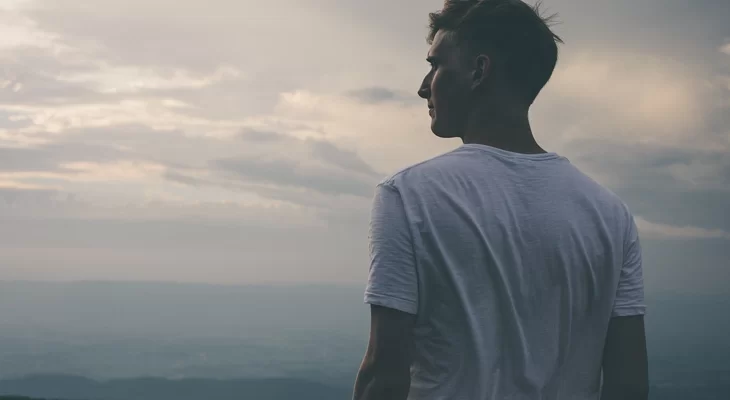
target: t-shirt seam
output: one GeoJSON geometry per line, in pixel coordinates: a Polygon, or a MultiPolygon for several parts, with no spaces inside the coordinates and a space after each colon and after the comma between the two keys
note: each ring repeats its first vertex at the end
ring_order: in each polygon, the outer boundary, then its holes
{"type": "Polygon", "coordinates": [[[631,228],[632,220],[633,218],[627,204],[623,203],[624,210],[627,214],[627,217],[625,223],[623,239],[623,249],[622,270],[625,265],[626,260],[627,256],[629,237],[629,233],[631,228]]]}
{"type": "Polygon", "coordinates": [[[621,316],[642,315],[646,315],[647,308],[646,305],[635,305],[633,306],[614,307],[611,312],[611,316],[621,316]]]}
{"type": "Polygon", "coordinates": [[[389,184],[395,188],[395,179],[404,174],[415,168],[439,159],[450,155],[459,150],[459,148],[457,148],[431,158],[411,165],[401,169],[400,170],[385,178],[379,184],[389,184]]]}
{"type": "Polygon", "coordinates": [[[415,306],[417,305],[417,302],[413,300],[403,298],[396,296],[385,294],[374,292],[369,290],[365,292],[366,296],[372,296],[384,298],[394,300],[401,301],[409,304],[415,306]]]}
{"type": "Polygon", "coordinates": [[[626,305],[622,305],[616,306],[612,309],[616,310],[622,309],[641,308],[645,308],[646,306],[643,302],[640,304],[626,305]]]}
{"type": "Polygon", "coordinates": [[[467,148],[474,149],[488,153],[496,157],[505,159],[525,161],[542,162],[556,160],[567,160],[567,158],[556,153],[538,153],[534,154],[520,153],[505,154],[506,151],[499,151],[501,150],[490,146],[471,143],[460,146],[463,148],[467,148]]]}

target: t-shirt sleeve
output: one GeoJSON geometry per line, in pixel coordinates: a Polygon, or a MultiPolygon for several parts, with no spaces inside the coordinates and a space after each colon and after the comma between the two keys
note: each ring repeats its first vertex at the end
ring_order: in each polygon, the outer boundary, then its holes
{"type": "Polygon", "coordinates": [[[411,314],[417,314],[418,306],[418,283],[412,238],[402,198],[396,187],[386,182],[377,186],[373,201],[369,231],[369,245],[370,263],[369,276],[365,294],[365,303],[394,309],[411,314]]]}
{"type": "Polygon", "coordinates": [[[612,317],[640,315],[644,315],[646,308],[644,296],[643,268],[642,261],[642,254],[638,231],[634,218],[630,217],[629,224],[625,240],[624,251],[624,258],[621,271],[615,300],[613,308],[612,317]]]}

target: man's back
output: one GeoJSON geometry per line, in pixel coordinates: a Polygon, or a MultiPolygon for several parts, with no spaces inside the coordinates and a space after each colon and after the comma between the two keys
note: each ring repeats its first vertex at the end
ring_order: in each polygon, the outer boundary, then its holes
{"type": "Polygon", "coordinates": [[[640,250],[634,220],[623,202],[555,153],[518,154],[483,145],[467,144],[451,152],[399,172],[379,185],[372,214],[371,271],[365,302],[417,314],[409,399],[598,399],[603,350],[610,317],[644,314],[640,250]]]}

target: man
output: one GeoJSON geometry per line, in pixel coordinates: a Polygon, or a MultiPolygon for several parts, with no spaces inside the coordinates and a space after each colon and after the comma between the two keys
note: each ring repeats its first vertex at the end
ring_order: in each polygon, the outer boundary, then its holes
{"type": "Polygon", "coordinates": [[[370,273],[364,301],[371,305],[371,338],[355,384],[355,400],[599,399],[646,399],[648,395],[647,362],[643,315],[645,311],[640,244],[632,213],[618,197],[577,170],[566,158],[542,149],[534,139],[528,120],[528,109],[551,76],[557,60],[557,38],[536,9],[516,0],[447,0],[442,11],[430,14],[428,62],[432,65],[417,94],[427,100],[433,134],[445,138],[462,138],[462,147],[401,171],[377,185],[370,228],[370,273]]]}

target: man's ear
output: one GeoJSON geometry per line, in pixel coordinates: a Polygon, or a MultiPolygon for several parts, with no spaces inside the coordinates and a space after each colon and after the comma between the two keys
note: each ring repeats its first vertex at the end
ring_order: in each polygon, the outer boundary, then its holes
{"type": "Polygon", "coordinates": [[[474,61],[474,69],[472,75],[472,89],[475,90],[485,86],[490,73],[492,64],[490,58],[485,54],[479,54],[474,61]]]}

